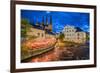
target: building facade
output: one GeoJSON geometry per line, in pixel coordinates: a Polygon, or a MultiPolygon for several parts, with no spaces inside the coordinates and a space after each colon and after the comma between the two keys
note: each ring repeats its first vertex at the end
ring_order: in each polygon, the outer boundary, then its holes
{"type": "Polygon", "coordinates": [[[30,31],[28,32],[27,33],[28,36],[32,36],[40,38],[45,38],[46,34],[45,36],[45,31],[40,29],[34,28],[30,28],[30,31]]]}
{"type": "Polygon", "coordinates": [[[76,27],[68,25],[64,27],[63,31],[62,31],[65,37],[64,36],[64,41],[66,41],[78,43],[85,43],[86,41],[86,32],[82,31],[79,27],[76,27]]]}
{"type": "Polygon", "coordinates": [[[38,23],[38,18],[37,20],[35,24],[34,24],[32,28],[31,27],[29,32],[27,32],[28,37],[29,36],[34,36],[40,38],[50,37],[54,37],[54,35],[52,31],[52,17],[51,16],[47,17],[46,15],[46,20],[43,16],[42,21],[41,23],[38,23]],[[49,17],[49,21],[48,19],[49,17]]]}

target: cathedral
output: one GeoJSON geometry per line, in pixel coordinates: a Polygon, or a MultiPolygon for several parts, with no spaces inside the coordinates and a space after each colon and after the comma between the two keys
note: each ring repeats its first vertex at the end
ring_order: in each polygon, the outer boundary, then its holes
{"type": "Polygon", "coordinates": [[[41,38],[50,37],[54,37],[54,33],[52,31],[52,16],[43,16],[42,18],[42,22],[38,22],[38,18],[37,17],[36,22],[30,30],[31,31],[26,34],[30,36],[35,36],[41,38]]]}

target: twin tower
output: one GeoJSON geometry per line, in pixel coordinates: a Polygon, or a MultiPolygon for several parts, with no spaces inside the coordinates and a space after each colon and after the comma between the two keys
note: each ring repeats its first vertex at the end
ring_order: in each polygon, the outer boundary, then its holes
{"type": "Polygon", "coordinates": [[[43,28],[43,29],[48,31],[52,31],[52,16],[50,15],[48,16],[42,16],[42,22],[39,22],[37,17],[36,22],[35,26],[36,25],[39,27],[43,28]]]}

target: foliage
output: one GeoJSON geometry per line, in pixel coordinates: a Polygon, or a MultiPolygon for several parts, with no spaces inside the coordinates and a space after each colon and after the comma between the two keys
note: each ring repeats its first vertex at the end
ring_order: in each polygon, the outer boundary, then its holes
{"type": "Polygon", "coordinates": [[[29,24],[29,21],[26,19],[21,19],[21,24],[29,24]]]}
{"type": "Polygon", "coordinates": [[[21,35],[22,37],[26,37],[27,35],[26,34],[32,26],[33,25],[30,25],[28,20],[26,19],[21,19],[21,35]]]}
{"type": "Polygon", "coordinates": [[[86,40],[89,40],[90,39],[89,34],[86,34],[86,40]]]}
{"type": "Polygon", "coordinates": [[[21,36],[24,37],[26,36],[26,30],[25,29],[21,29],[21,36]]]}
{"type": "Polygon", "coordinates": [[[59,39],[62,41],[64,38],[65,37],[63,33],[61,33],[58,38],[59,39]]]}

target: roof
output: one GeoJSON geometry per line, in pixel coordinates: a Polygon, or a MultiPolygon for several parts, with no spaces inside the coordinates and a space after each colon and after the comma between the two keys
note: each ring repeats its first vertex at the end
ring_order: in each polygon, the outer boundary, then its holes
{"type": "Polygon", "coordinates": [[[39,25],[33,25],[33,27],[41,30],[45,30],[39,25]]]}
{"type": "Polygon", "coordinates": [[[54,33],[47,29],[46,30],[42,27],[39,25],[33,25],[33,29],[34,28],[41,30],[45,30],[46,32],[46,33],[54,35],[54,33]]]}
{"type": "Polygon", "coordinates": [[[77,27],[75,27],[76,31],[76,32],[83,31],[81,28],[77,27]]]}
{"type": "Polygon", "coordinates": [[[48,30],[46,30],[46,33],[53,35],[56,35],[54,33],[48,30]]]}

